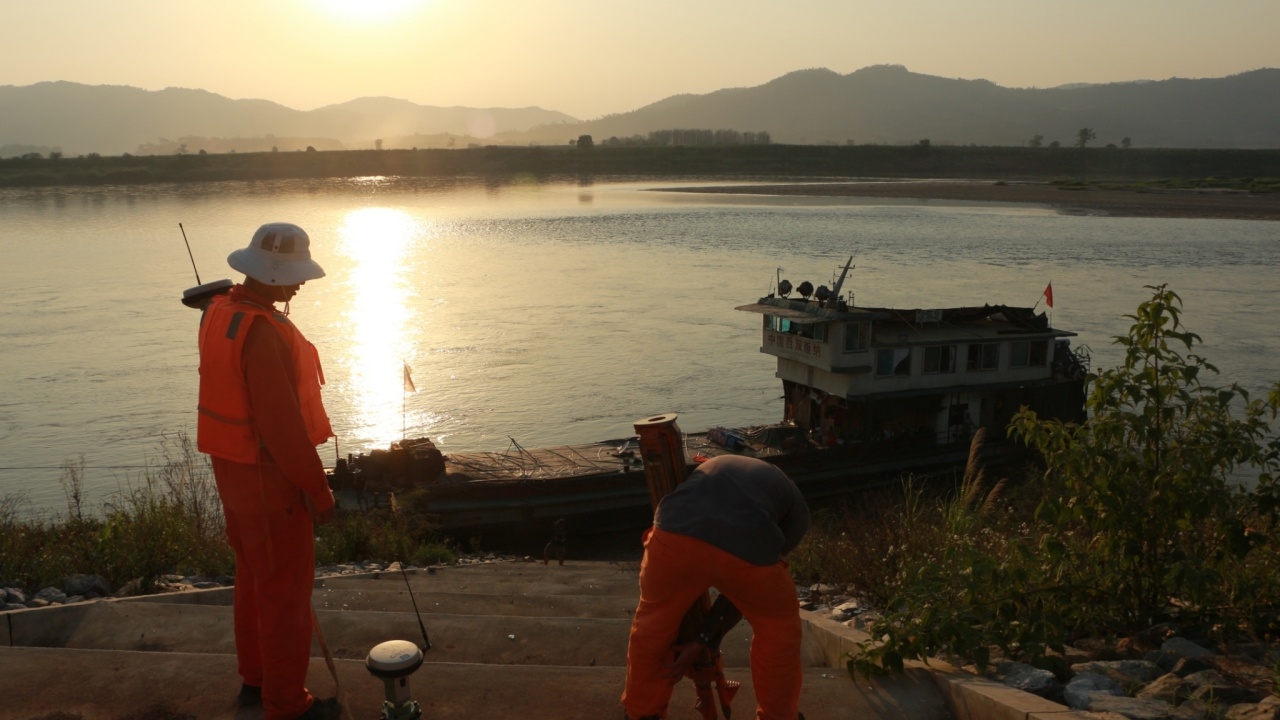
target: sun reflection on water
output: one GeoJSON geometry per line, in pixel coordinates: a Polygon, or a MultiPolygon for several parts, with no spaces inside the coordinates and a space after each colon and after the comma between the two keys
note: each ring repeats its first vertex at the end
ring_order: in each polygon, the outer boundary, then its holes
{"type": "Polygon", "coordinates": [[[414,314],[411,301],[415,293],[408,274],[410,254],[414,247],[427,233],[423,224],[405,212],[386,208],[364,208],[348,213],[339,229],[340,253],[350,261],[347,280],[349,304],[343,314],[343,334],[347,343],[344,361],[349,365],[350,383],[348,399],[352,411],[351,431],[375,445],[383,447],[402,436],[404,390],[402,362],[412,363],[414,314]]]}

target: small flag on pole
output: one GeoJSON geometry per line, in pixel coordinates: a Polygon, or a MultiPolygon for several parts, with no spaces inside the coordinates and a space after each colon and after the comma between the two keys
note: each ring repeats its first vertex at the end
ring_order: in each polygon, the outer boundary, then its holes
{"type": "Polygon", "coordinates": [[[410,366],[407,365],[407,362],[403,362],[403,383],[405,392],[416,392],[416,388],[412,379],[410,366]]]}
{"type": "Polygon", "coordinates": [[[1043,293],[1047,307],[1052,309],[1054,305],[1052,283],[1050,282],[1043,293]]]}

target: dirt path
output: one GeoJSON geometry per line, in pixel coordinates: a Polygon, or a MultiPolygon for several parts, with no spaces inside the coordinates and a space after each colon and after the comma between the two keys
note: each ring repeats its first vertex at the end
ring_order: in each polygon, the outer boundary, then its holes
{"type": "Polygon", "coordinates": [[[1131,190],[1095,188],[1067,189],[1046,183],[975,181],[889,181],[885,182],[821,183],[712,186],[669,189],[678,192],[840,197],[920,199],[983,203],[1022,203],[1051,206],[1064,213],[1102,215],[1122,217],[1154,217],[1263,220],[1280,220],[1280,193],[1257,194],[1228,190],[1131,190]]]}

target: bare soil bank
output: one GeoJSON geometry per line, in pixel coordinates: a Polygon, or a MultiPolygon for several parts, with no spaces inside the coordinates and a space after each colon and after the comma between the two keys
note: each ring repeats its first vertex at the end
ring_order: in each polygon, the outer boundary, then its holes
{"type": "Polygon", "coordinates": [[[1154,217],[1263,220],[1280,220],[1280,193],[1251,193],[1244,191],[1204,189],[1175,190],[1167,189],[1120,189],[1089,186],[1084,188],[1032,182],[949,181],[887,181],[879,182],[770,184],[766,185],[734,185],[674,188],[668,191],[787,196],[887,198],[955,201],[965,203],[1022,203],[1054,207],[1063,213],[1127,217],[1154,217]]]}

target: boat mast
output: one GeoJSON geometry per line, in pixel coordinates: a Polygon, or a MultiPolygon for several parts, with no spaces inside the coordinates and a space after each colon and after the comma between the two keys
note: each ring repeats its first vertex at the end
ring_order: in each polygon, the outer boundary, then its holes
{"type": "Polygon", "coordinates": [[[852,256],[850,256],[844,267],[838,280],[833,287],[832,298],[835,302],[839,300],[842,287],[849,271],[855,267],[852,263],[852,256]]]}

